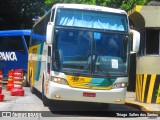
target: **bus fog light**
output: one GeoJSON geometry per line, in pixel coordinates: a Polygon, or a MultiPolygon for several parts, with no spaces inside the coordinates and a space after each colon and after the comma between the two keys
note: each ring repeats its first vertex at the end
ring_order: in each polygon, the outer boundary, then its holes
{"type": "Polygon", "coordinates": [[[127,84],[125,83],[121,83],[121,87],[124,87],[122,88],[127,87],[127,84]]]}
{"type": "Polygon", "coordinates": [[[57,94],[56,93],[55,98],[61,98],[59,94],[57,94]]]}
{"type": "Polygon", "coordinates": [[[127,82],[122,82],[124,83],[117,83],[113,84],[112,88],[114,89],[119,88],[123,88],[127,87],[128,83],[127,85],[127,82]]]}
{"type": "Polygon", "coordinates": [[[116,99],[115,102],[121,102],[121,100],[120,99],[116,99]]]}
{"type": "Polygon", "coordinates": [[[53,82],[61,84],[68,85],[67,80],[62,78],[56,77],[52,77],[51,80],[53,82]]]}

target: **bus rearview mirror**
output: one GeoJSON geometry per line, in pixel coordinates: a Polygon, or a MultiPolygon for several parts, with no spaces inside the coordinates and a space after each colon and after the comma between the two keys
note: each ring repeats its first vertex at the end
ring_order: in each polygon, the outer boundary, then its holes
{"type": "Polygon", "coordinates": [[[131,52],[133,52],[137,53],[139,49],[140,43],[140,33],[138,31],[134,30],[130,30],[131,44],[131,52]]]}
{"type": "Polygon", "coordinates": [[[54,26],[53,22],[48,22],[47,29],[46,38],[46,42],[47,44],[51,44],[53,40],[53,30],[54,26]]]}

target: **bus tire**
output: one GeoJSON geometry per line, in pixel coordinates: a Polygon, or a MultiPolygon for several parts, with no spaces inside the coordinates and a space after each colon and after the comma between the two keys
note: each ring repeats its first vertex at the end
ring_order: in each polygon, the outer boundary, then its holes
{"type": "Polygon", "coordinates": [[[30,91],[33,95],[35,92],[35,88],[32,86],[30,86],[30,91]]]}
{"type": "Polygon", "coordinates": [[[30,91],[33,95],[35,93],[35,89],[32,85],[32,76],[30,74],[29,78],[30,90],[30,91]]]}
{"type": "Polygon", "coordinates": [[[42,99],[44,106],[49,106],[50,104],[50,100],[46,97],[44,91],[45,93],[44,86],[44,77],[43,75],[42,86],[42,99]]]}
{"type": "Polygon", "coordinates": [[[45,106],[49,106],[50,104],[49,99],[45,96],[43,92],[42,93],[42,97],[43,105],[45,106]]]}
{"type": "Polygon", "coordinates": [[[24,71],[23,82],[23,86],[25,87],[29,87],[29,85],[27,77],[27,73],[25,72],[24,71]]]}

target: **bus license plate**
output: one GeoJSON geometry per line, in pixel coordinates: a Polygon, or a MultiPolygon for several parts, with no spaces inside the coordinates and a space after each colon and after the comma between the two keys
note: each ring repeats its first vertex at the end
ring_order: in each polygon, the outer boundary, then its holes
{"type": "Polygon", "coordinates": [[[83,92],[83,96],[86,97],[96,97],[96,93],[93,93],[83,92]]]}

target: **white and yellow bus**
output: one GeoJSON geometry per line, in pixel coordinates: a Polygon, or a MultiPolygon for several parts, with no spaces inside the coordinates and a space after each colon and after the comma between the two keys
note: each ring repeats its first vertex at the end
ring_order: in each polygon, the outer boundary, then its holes
{"type": "MultiPolygon", "coordinates": [[[[105,7],[88,5],[74,4],[56,4],[51,8],[49,12],[42,17],[33,27],[30,44],[29,51],[28,74],[29,81],[32,92],[36,89],[42,93],[42,99],[45,106],[49,104],[48,100],[69,101],[87,102],[102,103],[107,103],[124,104],[125,100],[127,84],[128,84],[129,59],[130,53],[130,37],[129,22],[128,17],[126,12],[122,10],[105,7]]],[[[138,32],[134,31],[133,38],[133,51],[138,51],[139,36],[138,32]]]]}

